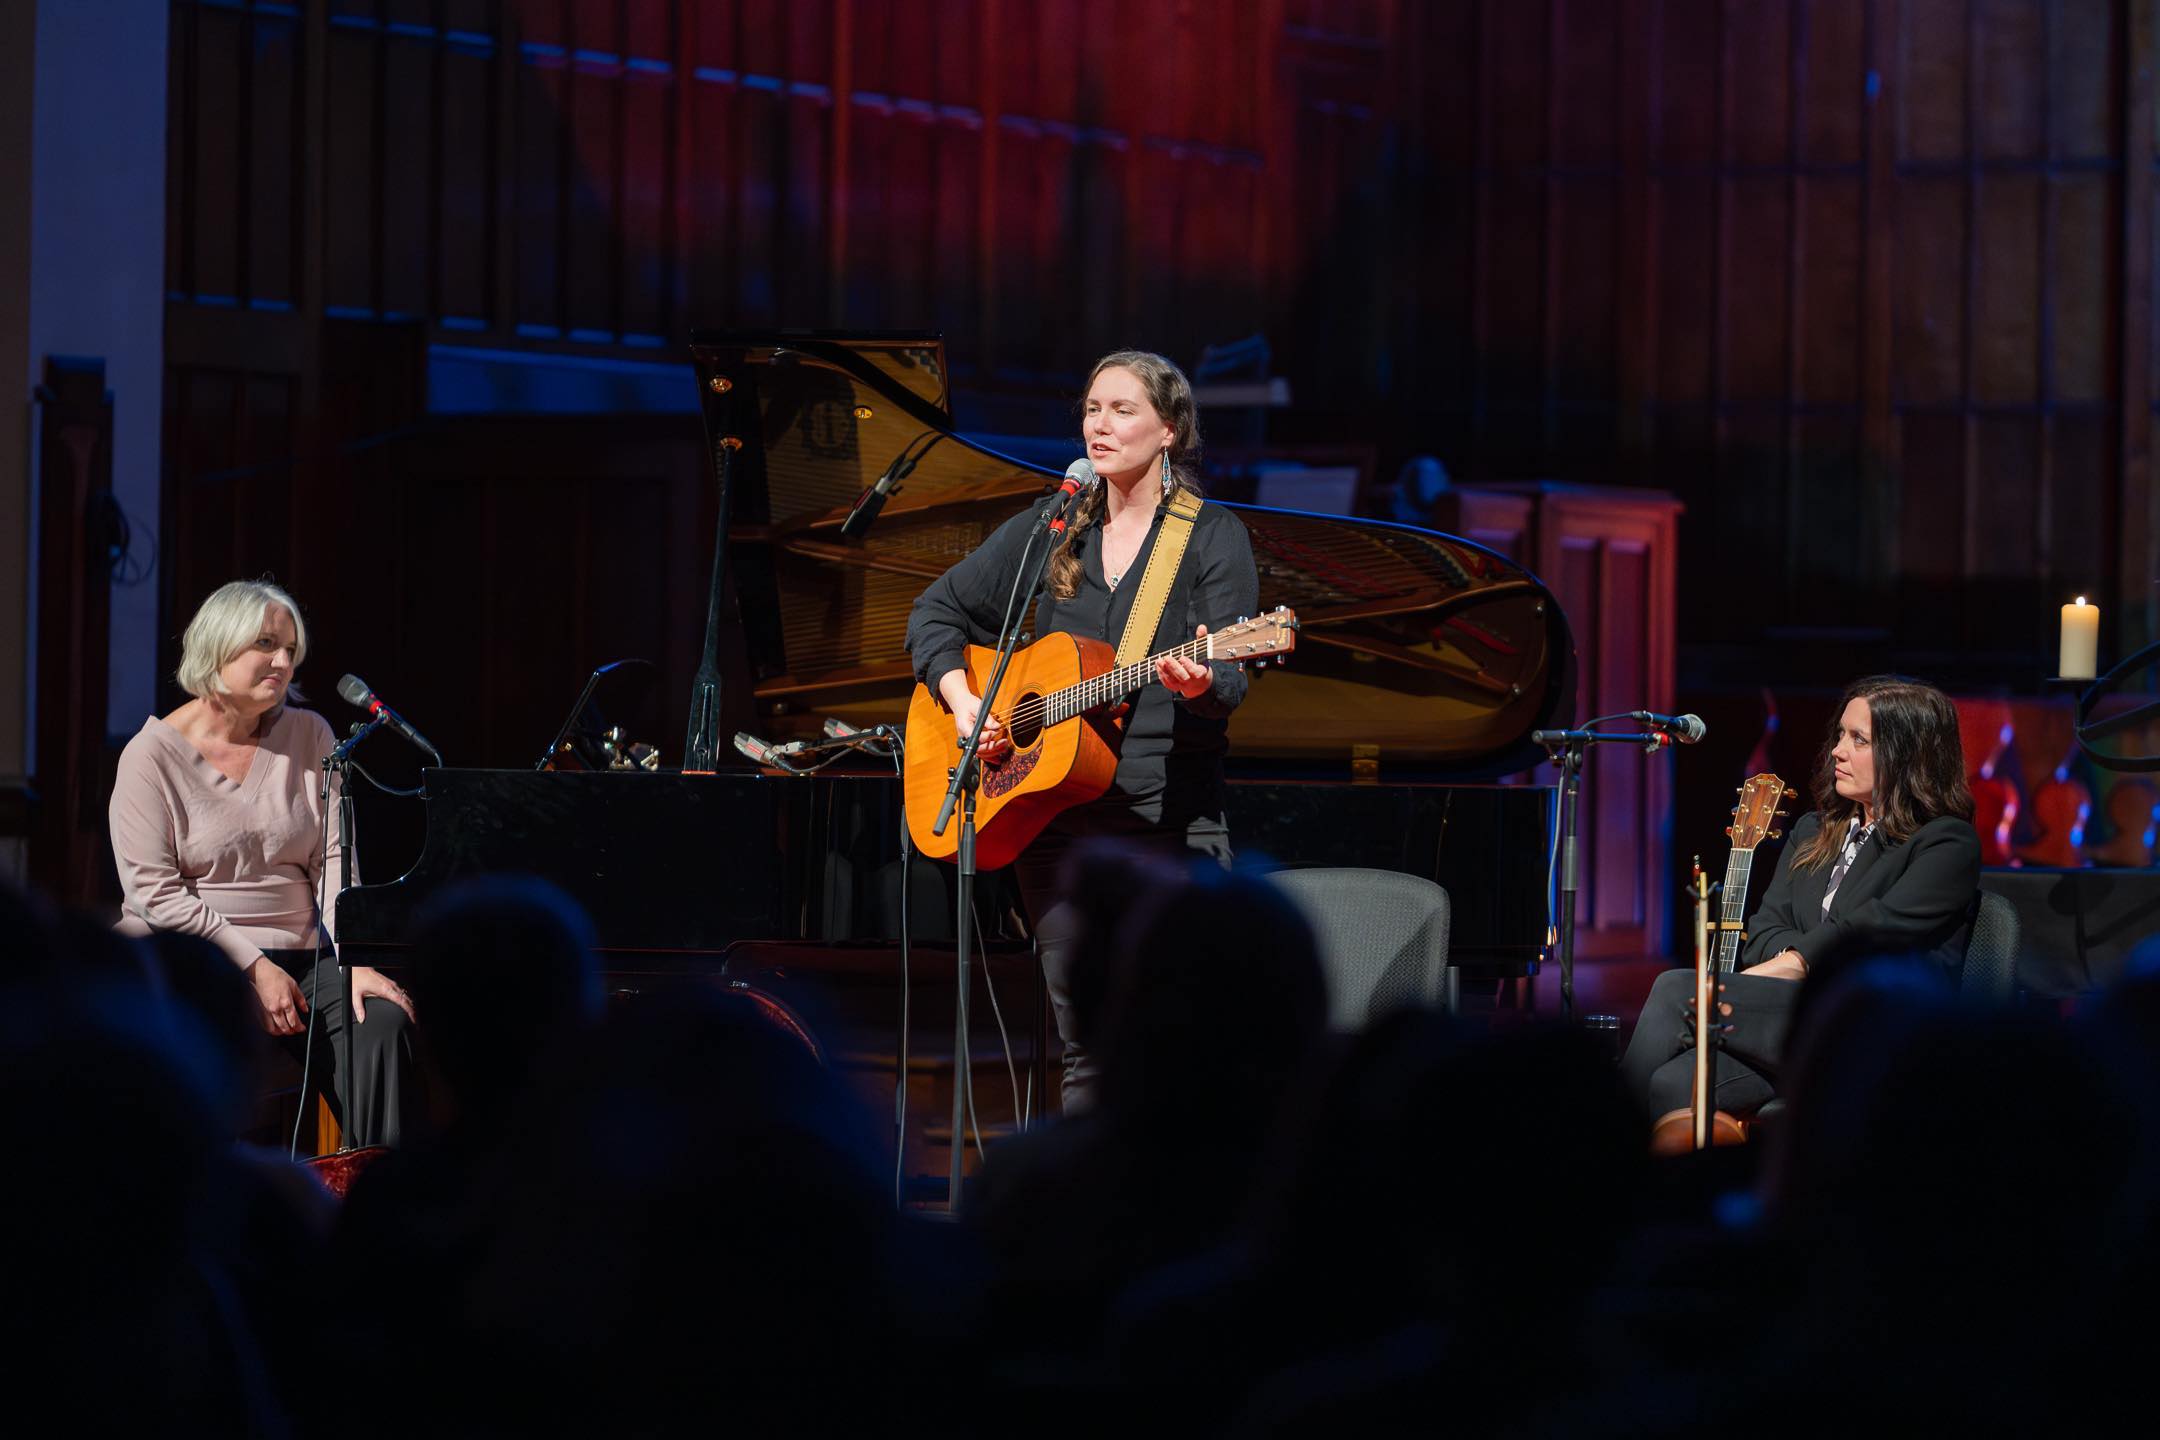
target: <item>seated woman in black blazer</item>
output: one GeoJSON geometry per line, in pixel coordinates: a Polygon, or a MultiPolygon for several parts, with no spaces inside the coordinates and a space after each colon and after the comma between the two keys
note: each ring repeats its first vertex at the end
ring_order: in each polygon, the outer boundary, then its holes
{"type": "MultiPolygon", "coordinates": [[[[1955,710],[1941,691],[1903,677],[1878,675],[1852,684],[1816,765],[1813,786],[1816,808],[1796,824],[1748,930],[1737,973],[1723,981],[1727,1035],[1716,1061],[1716,1106],[1737,1116],[1751,1113],[1773,1097],[1796,983],[1830,955],[1888,954],[1927,955],[1954,979],[1960,971],[1977,903],[1980,857],[1955,710]]],[[[1692,1086],[1692,969],[1667,972],[1655,982],[1622,1065],[1628,1084],[1655,1116],[1689,1105],[1692,1086]]]]}

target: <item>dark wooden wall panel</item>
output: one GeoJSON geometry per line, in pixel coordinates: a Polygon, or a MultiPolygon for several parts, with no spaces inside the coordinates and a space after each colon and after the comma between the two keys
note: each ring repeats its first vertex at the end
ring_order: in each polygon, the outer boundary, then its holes
{"type": "Polygon", "coordinates": [[[1832,175],[1803,179],[1797,186],[1801,209],[1798,248],[1806,281],[1794,392],[1804,404],[1854,407],[1861,401],[1864,188],[1858,176],[1832,175]]]}
{"type": "Polygon", "coordinates": [[[169,620],[159,634],[160,704],[176,703],[180,696],[169,680],[178,662],[178,634],[199,602],[218,586],[233,579],[271,576],[290,586],[299,563],[313,548],[296,545],[293,532],[297,387],[289,377],[223,370],[168,368],[164,449],[169,473],[179,477],[160,510],[161,607],[169,620]]]}
{"type": "Polygon", "coordinates": [[[1967,149],[1969,0],[1902,0],[1890,17],[1898,26],[1902,65],[1895,91],[1902,121],[1898,150],[1900,160],[1922,163],[1962,161],[1967,149]]]}
{"type": "Polygon", "coordinates": [[[1865,108],[1854,99],[1867,93],[1868,80],[1867,45],[1871,6],[1864,0],[1824,0],[1796,7],[1796,22],[1804,38],[1804,64],[1801,85],[1802,161],[1816,167],[1857,167],[1865,160],[1865,108]]]}
{"type": "Polygon", "coordinates": [[[1973,106],[1978,154],[1987,159],[2031,160],[2043,157],[2046,125],[2048,32],[2046,9],[2041,0],[1976,0],[1973,9],[1973,106]]]}
{"type": "Polygon", "coordinates": [[[2039,399],[2037,368],[2041,317],[2040,274],[2037,251],[2040,239],[2040,185],[2034,176],[2022,174],[1988,175],[1977,185],[1973,274],[1971,295],[1972,399],[1983,405],[2032,405],[2039,399]]]}
{"type": "Polygon", "coordinates": [[[631,242],[620,226],[621,173],[624,160],[619,6],[572,6],[564,37],[570,53],[562,70],[550,72],[559,86],[568,180],[560,201],[566,210],[558,283],[567,299],[563,323],[571,337],[598,341],[617,339],[619,247],[631,242]]]}
{"type": "Polygon", "coordinates": [[[567,61],[559,44],[534,40],[519,51],[516,71],[517,115],[514,142],[514,194],[516,266],[514,329],[521,334],[559,334],[564,327],[561,295],[562,195],[566,162],[560,100],[567,61]],[[537,48],[548,44],[555,53],[537,48]]]}
{"type": "Polygon", "coordinates": [[[442,147],[435,200],[440,218],[434,272],[442,324],[457,330],[490,329],[498,322],[495,301],[496,169],[498,78],[500,63],[493,38],[484,31],[486,6],[468,5],[466,14],[449,22],[454,39],[441,55],[440,105],[444,134],[459,137],[459,143],[442,147]]]}
{"type": "Polygon", "coordinates": [[[381,162],[381,104],[376,75],[377,41],[373,28],[332,24],[327,32],[325,152],[322,167],[326,201],[323,270],[325,308],[333,313],[371,314],[378,304],[378,259],[381,234],[377,167],[381,162]]]}
{"type": "Polygon", "coordinates": [[[185,288],[212,303],[231,304],[242,292],[241,248],[248,203],[244,182],[246,121],[245,96],[247,18],[243,14],[203,8],[188,37],[199,80],[193,88],[192,161],[188,182],[192,193],[191,262],[185,288]]]}
{"type": "Polygon", "coordinates": [[[457,147],[443,130],[439,91],[441,50],[438,45],[408,34],[390,33],[380,41],[375,60],[383,95],[380,268],[380,305],[387,318],[433,318],[441,315],[438,294],[431,281],[441,244],[437,177],[444,153],[457,147]]]}
{"type": "Polygon", "coordinates": [[[1955,404],[1963,392],[1964,380],[1967,212],[1964,185],[1954,177],[1930,176],[1906,177],[1898,185],[1896,221],[1901,241],[1896,270],[1897,303],[1894,400],[1903,405],[1955,404]]]}
{"type": "Polygon", "coordinates": [[[245,270],[247,299],[259,305],[282,308],[297,304],[301,265],[301,97],[302,32],[297,16],[258,11],[252,18],[248,121],[245,145],[248,153],[245,270]]]}
{"type": "Polygon", "coordinates": [[[2063,404],[2099,405],[2107,400],[2118,349],[2118,320],[2111,301],[2116,289],[2113,272],[2121,210],[2111,200],[2109,179],[2098,174],[2070,174],[2049,180],[2054,222],[2049,238],[2053,284],[2048,361],[2054,400],[2063,404]]]}
{"type": "MultiPolygon", "coordinates": [[[[1042,0],[306,0],[174,0],[168,240],[175,365],[231,373],[268,340],[305,416],[325,318],[415,316],[433,342],[670,355],[692,324],[939,328],[964,389],[1054,393],[1112,344],[1147,343],[1189,359],[1205,344],[1264,332],[1299,401],[1280,430],[1368,438],[1392,461],[1428,449],[1466,478],[1540,475],[1656,483],[1686,500],[1682,609],[1690,640],[1742,643],[1836,610],[1908,647],[2049,653],[2046,598],[2079,588],[2114,594],[2151,567],[2150,413],[2160,413],[2153,300],[2153,0],[1263,0],[1042,0]],[[1755,604],[1712,603],[1742,585],[1755,604]]],[[[2157,619],[2142,603],[2116,606],[2124,649],[2157,619]]]]}
{"type": "Polygon", "coordinates": [[[2050,35],[2049,110],[2052,153],[2055,157],[2108,155],[2118,152],[2121,142],[2124,87],[2118,74],[2126,53],[2123,32],[2123,7],[2119,0],[2054,0],[2054,23],[2050,35]]]}

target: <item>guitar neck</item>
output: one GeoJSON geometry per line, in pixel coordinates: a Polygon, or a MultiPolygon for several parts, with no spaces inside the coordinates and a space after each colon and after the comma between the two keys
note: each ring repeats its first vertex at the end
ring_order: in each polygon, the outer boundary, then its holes
{"type": "Polygon", "coordinates": [[[1730,854],[1721,896],[1720,928],[1717,949],[1717,968],[1723,972],[1732,972],[1735,968],[1741,940],[1741,932],[1754,852],[1753,848],[1735,848],[1730,854]]]}
{"type": "Polygon", "coordinates": [[[1118,667],[1080,683],[1051,693],[1044,697],[1044,724],[1055,724],[1094,709],[1122,700],[1156,679],[1156,663],[1167,657],[1205,661],[1211,658],[1211,637],[1201,637],[1125,666],[1118,667]]]}

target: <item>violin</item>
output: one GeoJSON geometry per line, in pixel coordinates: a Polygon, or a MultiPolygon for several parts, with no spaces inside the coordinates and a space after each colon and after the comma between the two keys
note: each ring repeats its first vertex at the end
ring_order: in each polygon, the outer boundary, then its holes
{"type": "Polygon", "coordinates": [[[1696,986],[1693,1003],[1695,1034],[1692,1104],[1661,1116],[1652,1129],[1652,1153],[1673,1154],[1746,1142],[1749,1125],[1714,1105],[1714,1052],[1731,1027],[1717,1022],[1724,985],[1719,977],[1734,972],[1744,928],[1744,913],[1755,848],[1765,839],[1781,839],[1783,831],[1773,826],[1788,813],[1778,807],[1796,794],[1776,775],[1762,772],[1743,784],[1726,833],[1733,840],[1721,893],[1721,917],[1714,927],[1709,916],[1709,886],[1698,856],[1695,862],[1689,888],[1694,900],[1696,986]],[[1713,955],[1712,933],[1717,937],[1713,955]]]}

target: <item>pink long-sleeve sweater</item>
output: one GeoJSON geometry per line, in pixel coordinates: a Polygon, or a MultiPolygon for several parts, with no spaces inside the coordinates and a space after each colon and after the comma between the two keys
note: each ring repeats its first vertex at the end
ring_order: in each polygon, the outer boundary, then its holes
{"type": "MultiPolygon", "coordinates": [[[[320,761],[336,744],[330,725],[320,715],[286,705],[264,735],[243,782],[235,783],[217,770],[177,729],[155,717],[123,749],[108,817],[123,896],[122,932],[178,931],[208,938],[244,968],[267,949],[312,949],[318,942],[313,916],[323,815],[320,761]]],[[[334,933],[335,888],[339,872],[340,842],[334,812],[329,825],[324,924],[334,933]]]]}

